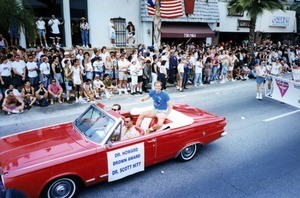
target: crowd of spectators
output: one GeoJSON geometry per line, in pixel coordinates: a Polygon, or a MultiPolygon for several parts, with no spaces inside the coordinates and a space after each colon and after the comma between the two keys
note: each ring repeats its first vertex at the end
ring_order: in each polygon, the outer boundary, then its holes
{"type": "Polygon", "coordinates": [[[30,109],[33,105],[44,106],[57,102],[62,103],[92,102],[102,98],[109,98],[116,94],[134,95],[143,93],[154,87],[154,83],[157,79],[162,82],[164,90],[169,86],[176,86],[179,92],[185,91],[190,86],[201,87],[207,84],[222,83],[248,80],[250,76],[256,78],[255,67],[263,63],[267,70],[268,74],[279,75],[284,72],[294,72],[293,79],[299,81],[299,71],[297,61],[300,57],[300,47],[279,42],[264,41],[261,45],[257,46],[255,52],[251,53],[242,45],[235,45],[231,41],[215,46],[200,46],[193,43],[173,45],[163,44],[158,48],[153,46],[147,47],[142,44],[135,48],[131,48],[129,52],[122,48],[108,52],[105,46],[100,49],[94,48],[92,52],[87,49],[79,49],[75,47],[67,51],[54,45],[50,48],[44,48],[40,46],[30,51],[17,46],[0,50],[0,79],[1,83],[0,98],[2,105],[2,110],[8,113],[21,113],[25,109],[30,109]],[[279,66],[278,73],[271,72],[279,66]]]}

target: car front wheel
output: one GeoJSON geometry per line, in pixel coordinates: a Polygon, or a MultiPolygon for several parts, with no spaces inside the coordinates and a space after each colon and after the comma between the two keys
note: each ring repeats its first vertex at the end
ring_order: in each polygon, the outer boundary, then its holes
{"type": "Polygon", "coordinates": [[[188,161],[192,159],[195,155],[197,150],[197,145],[195,144],[187,146],[186,147],[182,149],[180,153],[179,158],[182,161],[188,161]]]}
{"type": "Polygon", "coordinates": [[[77,188],[77,183],[74,179],[70,178],[61,178],[54,181],[46,188],[44,192],[46,196],[42,196],[44,197],[51,198],[70,198],[74,196],[76,192],[77,188]]]}

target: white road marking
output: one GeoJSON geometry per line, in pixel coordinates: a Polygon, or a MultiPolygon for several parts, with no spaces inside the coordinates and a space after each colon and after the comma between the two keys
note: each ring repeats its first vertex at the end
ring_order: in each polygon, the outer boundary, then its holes
{"type": "Polygon", "coordinates": [[[265,122],[273,121],[274,120],[284,117],[294,114],[300,112],[300,110],[297,110],[287,113],[277,116],[263,120],[265,122]]]}

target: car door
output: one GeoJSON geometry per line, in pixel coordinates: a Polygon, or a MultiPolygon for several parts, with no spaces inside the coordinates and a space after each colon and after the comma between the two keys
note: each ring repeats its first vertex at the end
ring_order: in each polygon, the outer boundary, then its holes
{"type": "Polygon", "coordinates": [[[150,136],[144,135],[138,137],[126,140],[113,142],[109,142],[102,147],[99,147],[97,154],[99,170],[98,174],[101,180],[108,179],[108,181],[113,181],[144,170],[145,167],[153,164],[156,160],[156,139],[150,136]]]}

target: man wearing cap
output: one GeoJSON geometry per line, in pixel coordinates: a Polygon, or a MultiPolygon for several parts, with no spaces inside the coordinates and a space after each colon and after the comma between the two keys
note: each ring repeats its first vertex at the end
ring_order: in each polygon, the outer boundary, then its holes
{"type": "Polygon", "coordinates": [[[62,22],[61,22],[57,19],[56,19],[55,15],[52,15],[52,18],[48,21],[48,25],[51,26],[51,34],[50,38],[53,40],[53,44],[57,47],[60,47],[60,34],[59,25],[61,25],[64,23],[62,22]]]}
{"type": "Polygon", "coordinates": [[[64,57],[61,61],[61,65],[63,69],[65,66],[65,60],[67,60],[71,61],[71,56],[70,52],[66,51],[65,53],[64,51],[64,55],[63,53],[64,57]]]}
{"type": "Polygon", "coordinates": [[[88,39],[89,41],[88,36],[90,27],[85,17],[82,17],[81,20],[80,27],[82,42],[82,46],[84,47],[88,47],[89,42],[88,39]]]}

